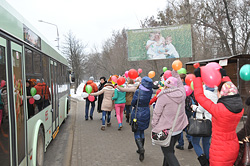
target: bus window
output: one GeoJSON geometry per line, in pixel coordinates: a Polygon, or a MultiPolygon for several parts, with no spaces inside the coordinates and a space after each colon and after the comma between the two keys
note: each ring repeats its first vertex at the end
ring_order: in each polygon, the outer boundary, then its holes
{"type": "Polygon", "coordinates": [[[33,65],[34,73],[37,74],[41,74],[41,66],[40,68],[41,62],[41,57],[40,59],[41,55],[35,52],[33,52],[33,65]]]}
{"type": "Polygon", "coordinates": [[[10,165],[9,161],[10,161],[9,157],[10,153],[9,148],[9,126],[8,107],[7,89],[6,82],[6,63],[5,51],[5,47],[2,47],[0,44],[0,69],[1,73],[0,78],[1,83],[0,90],[0,157],[1,165],[10,165]]]}
{"type": "MultiPolygon", "coordinates": [[[[25,67],[26,73],[33,73],[33,65],[32,67],[33,62],[32,51],[26,48],[25,51],[25,67]]],[[[27,76],[26,77],[27,79],[27,76]]]]}

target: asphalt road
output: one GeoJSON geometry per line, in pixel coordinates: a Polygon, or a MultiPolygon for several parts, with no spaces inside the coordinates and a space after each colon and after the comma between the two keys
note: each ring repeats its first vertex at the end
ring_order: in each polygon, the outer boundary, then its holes
{"type": "MultiPolygon", "coordinates": [[[[158,166],[162,165],[163,155],[159,146],[152,146],[150,139],[149,140],[151,127],[145,131],[146,140],[145,147],[146,151],[145,155],[145,159],[142,163],[138,160],[138,156],[135,152],[136,148],[130,126],[125,121],[122,131],[118,131],[117,128],[118,124],[113,111],[111,120],[112,126],[104,131],[100,131],[101,123],[101,119],[100,121],[101,114],[98,114],[95,109],[94,116],[94,120],[85,121],[84,118],[85,101],[75,102],[73,101],[71,105],[71,110],[65,122],[61,125],[57,137],[50,144],[45,154],[45,166],[57,166],[61,165],[70,166],[88,165],[93,166],[97,165],[108,166],[135,166],[139,165],[146,166],[158,166]]],[[[176,149],[175,153],[181,166],[200,166],[196,155],[193,149],[189,150],[187,149],[188,143],[186,137],[185,140],[184,150],[180,150],[176,149]]],[[[241,121],[238,126],[237,131],[244,125],[241,121]]]]}

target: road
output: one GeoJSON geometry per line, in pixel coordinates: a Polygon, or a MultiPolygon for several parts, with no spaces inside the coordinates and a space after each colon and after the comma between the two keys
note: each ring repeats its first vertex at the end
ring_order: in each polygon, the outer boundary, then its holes
{"type": "MultiPolygon", "coordinates": [[[[95,166],[141,166],[139,165],[148,166],[158,166],[162,165],[163,155],[159,146],[154,146],[151,144],[150,135],[151,127],[145,131],[146,142],[145,143],[145,161],[140,162],[136,153],[136,146],[130,126],[124,121],[124,126],[121,131],[117,131],[118,124],[113,111],[111,117],[111,121],[112,125],[104,131],[100,131],[101,125],[100,115],[95,111],[94,116],[94,120],[85,121],[84,114],[85,102],[83,101],[72,103],[72,108],[65,123],[61,127],[56,139],[51,142],[45,154],[45,166],[49,165],[82,166],[88,165],[95,166]]],[[[185,140],[184,150],[180,150],[176,149],[175,153],[181,166],[200,166],[196,155],[193,149],[189,150],[187,149],[188,143],[185,137],[185,140]]],[[[242,127],[242,123],[241,121],[238,128],[242,127]]]]}

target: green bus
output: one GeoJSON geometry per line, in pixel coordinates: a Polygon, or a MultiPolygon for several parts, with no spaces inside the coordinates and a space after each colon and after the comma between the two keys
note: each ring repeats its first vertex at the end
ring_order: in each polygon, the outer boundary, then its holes
{"type": "Polygon", "coordinates": [[[44,161],[44,154],[49,144],[57,135],[60,126],[64,121],[70,108],[70,80],[67,60],[55,49],[46,41],[44,37],[4,0],[0,0],[0,79],[1,83],[0,90],[0,165],[30,165],[43,165],[44,161]]]}

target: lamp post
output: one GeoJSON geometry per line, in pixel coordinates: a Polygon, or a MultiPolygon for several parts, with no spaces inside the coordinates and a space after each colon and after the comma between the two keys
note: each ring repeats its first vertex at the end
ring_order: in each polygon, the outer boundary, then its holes
{"type": "Polygon", "coordinates": [[[51,25],[56,26],[57,32],[57,38],[58,46],[57,44],[58,51],[59,49],[59,33],[57,25],[52,23],[41,20],[37,20],[40,22],[46,23],[51,25]]]}

